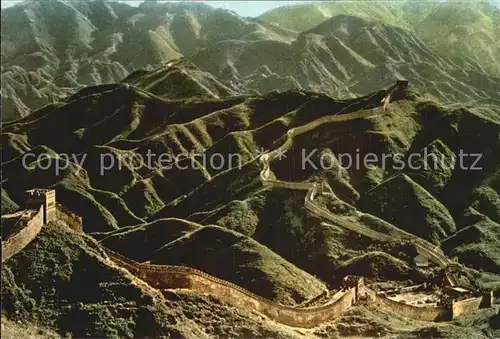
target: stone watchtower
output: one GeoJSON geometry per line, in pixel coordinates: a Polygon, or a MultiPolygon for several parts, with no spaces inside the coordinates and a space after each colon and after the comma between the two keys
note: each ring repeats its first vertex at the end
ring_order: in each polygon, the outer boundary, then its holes
{"type": "Polygon", "coordinates": [[[38,209],[43,204],[43,214],[44,224],[46,224],[57,219],[55,190],[49,189],[32,189],[27,191],[26,192],[26,204],[28,209],[38,209]]]}

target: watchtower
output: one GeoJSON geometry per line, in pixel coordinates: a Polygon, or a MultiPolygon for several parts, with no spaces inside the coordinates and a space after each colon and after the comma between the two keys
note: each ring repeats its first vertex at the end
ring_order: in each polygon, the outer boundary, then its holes
{"type": "Polygon", "coordinates": [[[26,191],[26,202],[27,208],[38,209],[43,204],[43,214],[44,224],[46,224],[57,219],[56,204],[56,199],[55,190],[49,189],[33,189],[26,191]]]}

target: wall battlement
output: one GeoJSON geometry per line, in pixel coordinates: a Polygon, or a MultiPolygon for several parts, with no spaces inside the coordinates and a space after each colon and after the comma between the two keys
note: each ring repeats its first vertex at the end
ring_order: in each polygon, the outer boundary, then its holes
{"type": "Polygon", "coordinates": [[[368,288],[364,288],[365,292],[371,303],[375,304],[379,308],[386,311],[398,314],[407,318],[426,321],[431,321],[436,322],[453,320],[452,311],[450,307],[419,307],[392,300],[384,296],[380,296],[374,291],[368,288]]]}
{"type": "Polygon", "coordinates": [[[157,289],[189,289],[200,292],[211,294],[232,305],[261,312],[272,319],[289,326],[304,327],[312,327],[333,319],[337,317],[355,303],[361,300],[365,300],[388,312],[397,314],[412,319],[426,321],[449,321],[460,315],[470,313],[480,308],[491,307],[491,293],[460,301],[454,301],[451,305],[443,307],[423,307],[410,305],[381,296],[366,286],[363,279],[358,277],[347,277],[343,291],[331,296],[323,305],[301,308],[286,306],[264,298],[246,290],[237,285],[210,275],[197,269],[180,266],[159,265],[138,263],[108,249],[104,250],[117,265],[127,269],[134,275],[157,289]]]}
{"type": "Polygon", "coordinates": [[[13,234],[6,240],[2,242],[2,262],[6,261],[13,256],[18,253],[25,247],[37,236],[41,229],[43,225],[43,207],[39,206],[38,210],[37,210],[32,213],[32,211],[24,211],[27,213],[31,213],[30,218],[25,219],[21,216],[21,225],[19,225],[19,230],[13,234]]]}
{"type": "Polygon", "coordinates": [[[28,199],[32,197],[36,198],[37,197],[44,197],[55,193],[55,191],[51,189],[37,188],[32,189],[28,190],[25,192],[28,199]]]}
{"type": "Polygon", "coordinates": [[[464,314],[468,314],[480,308],[481,305],[484,297],[472,297],[474,298],[469,298],[464,300],[458,301],[454,301],[452,304],[452,318],[454,318],[460,315],[464,314]]]}
{"type": "Polygon", "coordinates": [[[338,316],[357,301],[357,292],[358,286],[362,286],[362,279],[352,287],[342,292],[340,297],[335,300],[330,299],[324,304],[320,306],[299,308],[295,307],[285,306],[252,293],[235,284],[218,278],[196,269],[179,266],[144,264],[136,262],[110,250],[104,249],[109,258],[119,266],[125,268],[135,276],[144,281],[153,287],[161,290],[172,289],[189,289],[199,292],[211,294],[234,306],[257,311],[283,324],[299,327],[312,327],[333,319],[338,316]]]}

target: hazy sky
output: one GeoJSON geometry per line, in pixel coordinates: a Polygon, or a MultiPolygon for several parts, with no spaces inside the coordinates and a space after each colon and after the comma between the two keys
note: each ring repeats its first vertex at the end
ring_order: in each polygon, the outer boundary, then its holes
{"type": "MultiPolygon", "coordinates": [[[[308,2],[309,1],[198,1],[201,2],[206,3],[212,6],[226,9],[231,10],[235,12],[241,16],[257,16],[263,13],[268,10],[285,5],[308,2]]],[[[21,2],[23,2],[19,0],[1,0],[1,8],[6,8],[21,2]]],[[[123,0],[119,2],[126,2],[131,5],[136,6],[144,1],[123,1],[123,0]]],[[[178,2],[176,1],[170,1],[173,2],[178,2]]]]}
{"type": "MultiPolygon", "coordinates": [[[[286,5],[301,3],[312,2],[310,1],[239,1],[196,1],[206,3],[214,7],[222,8],[234,11],[241,16],[248,16],[255,17],[271,9],[286,5]]],[[[6,8],[21,2],[23,0],[1,0],[1,9],[6,8]]],[[[121,2],[126,2],[133,6],[137,6],[144,1],[141,0],[117,0],[121,2]]],[[[494,0],[490,2],[500,7],[500,0],[494,0]]],[[[469,2],[475,0],[465,0],[460,2],[469,2]]],[[[181,2],[179,1],[164,1],[167,2],[181,2]]],[[[345,0],[349,2],[354,0],[345,0]]],[[[80,0],[84,2],[88,0],[80,0]]]]}

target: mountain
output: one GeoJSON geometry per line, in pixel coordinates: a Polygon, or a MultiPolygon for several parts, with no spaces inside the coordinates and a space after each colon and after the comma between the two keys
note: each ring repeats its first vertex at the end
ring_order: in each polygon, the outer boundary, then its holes
{"type": "Polygon", "coordinates": [[[216,9],[202,3],[145,3],[136,9],[124,3],[95,0],[87,2],[59,0],[30,1],[2,10],[1,22],[2,26],[2,102],[3,120],[10,120],[25,116],[32,110],[61,99],[86,85],[95,85],[119,82],[130,73],[142,68],[150,70],[172,59],[193,54],[199,49],[219,41],[231,39],[288,39],[295,35],[285,30],[243,19],[230,12],[216,9]]]}
{"type": "Polygon", "coordinates": [[[339,15],[325,21],[312,29],[300,33],[296,40],[290,43],[274,41],[260,41],[243,43],[239,41],[227,41],[219,42],[191,57],[192,61],[201,68],[224,79],[228,82],[236,84],[234,88],[251,88],[263,93],[273,90],[285,90],[299,87],[314,91],[326,93],[335,98],[346,98],[369,94],[380,87],[389,86],[398,79],[407,79],[416,86],[421,94],[446,104],[478,102],[495,103],[500,99],[500,78],[496,77],[471,60],[452,58],[438,54],[414,34],[406,30],[353,16],[339,15]]]}
{"type": "Polygon", "coordinates": [[[429,47],[444,55],[469,59],[480,64],[490,73],[497,76],[500,74],[500,65],[497,56],[500,52],[499,36],[500,8],[493,3],[484,1],[461,2],[453,1],[405,1],[383,2],[358,1],[341,3],[335,2],[319,2],[294,6],[284,6],[269,11],[259,16],[260,20],[285,28],[297,31],[305,31],[311,29],[322,22],[338,15],[353,15],[387,25],[399,27],[410,31],[417,35],[429,47]]]}
{"type": "Polygon", "coordinates": [[[500,294],[500,73],[498,69],[498,8],[485,3],[430,2],[399,1],[388,3],[360,2],[312,3],[278,8],[252,19],[199,2],[173,3],[146,1],[137,7],[106,0],[29,0],[2,11],[2,128],[1,133],[2,333],[3,337],[134,338],[237,338],[499,338],[498,298],[500,294]]]}
{"type": "Polygon", "coordinates": [[[496,103],[500,95],[500,72],[497,64],[499,11],[496,7],[479,4],[464,5],[454,4],[400,2],[388,4],[370,2],[313,4],[279,8],[255,18],[243,18],[233,12],[214,8],[202,3],[171,3],[147,2],[136,8],[123,3],[94,0],[89,2],[58,0],[44,1],[28,1],[2,11],[2,103],[3,121],[10,121],[24,116],[46,104],[58,102],[85,86],[118,83],[135,71],[150,71],[175,59],[184,58],[217,78],[231,92],[239,94],[266,93],[300,88],[325,93],[337,99],[345,99],[367,94],[390,85],[397,79],[406,78],[414,84],[422,95],[446,104],[496,103]],[[423,13],[417,20],[414,12],[423,13]]]}
{"type": "MultiPolygon", "coordinates": [[[[258,95],[233,95],[216,79],[185,60],[178,60],[151,71],[136,72],[119,84],[90,86],[55,104],[51,104],[22,119],[5,124],[1,134],[3,149],[2,206],[9,207],[3,213],[25,208],[25,190],[35,187],[55,189],[57,202],[83,218],[83,235],[71,230],[61,221],[49,223],[22,251],[4,263],[2,270],[2,312],[11,320],[31,323],[62,335],[110,337],[154,336],[197,337],[209,336],[312,337],[355,334],[370,337],[371,333],[411,335],[436,331],[432,322],[416,326],[403,319],[385,320],[384,311],[368,303],[356,305],[337,319],[307,330],[298,330],[272,321],[245,308],[228,305],[215,297],[192,291],[154,289],[123,268],[111,263],[105,254],[108,248],[140,263],[183,266],[198,269],[269,300],[294,307],[320,300],[326,289],[338,289],[346,274],[362,274],[370,284],[380,282],[405,285],[440,280],[438,268],[420,269],[414,266],[415,248],[403,242],[377,240],[337,224],[327,222],[307,209],[307,191],[262,184],[262,154],[283,144],[289,130],[332,116],[346,119],[324,123],[294,138],[293,147],[271,166],[278,180],[302,183],[324,182],[335,194],[319,196],[318,203],[341,220],[353,222],[360,228],[380,232],[404,231],[424,239],[465,264],[464,277],[470,287],[493,290],[498,296],[500,257],[495,247],[499,228],[497,214],[500,118],[488,114],[488,105],[478,103],[472,108],[447,108],[421,97],[413,88],[388,87],[358,98],[339,100],[312,91],[296,90],[258,95]],[[461,153],[483,155],[478,165],[475,158],[463,158],[463,166],[407,167],[398,170],[393,162],[361,166],[345,166],[342,155],[397,154],[414,166],[410,155],[429,150],[438,157],[459,158],[461,153]],[[470,169],[477,164],[482,171],[470,169]],[[383,98],[390,98],[384,108],[383,98]],[[310,154],[305,163],[303,154],[310,154]]],[[[494,311],[483,310],[473,324],[456,322],[440,330],[445,338],[479,335],[494,311]]]]}
{"type": "MultiPolygon", "coordinates": [[[[270,10],[262,14],[258,17],[261,21],[272,23],[278,26],[300,32],[309,30],[316,26],[322,22],[338,15],[354,15],[361,18],[373,20],[388,25],[406,27],[405,18],[398,16],[398,11],[405,3],[405,1],[396,1],[388,3],[382,2],[360,1],[358,2],[316,2],[307,4],[303,4],[283,6],[270,10]]],[[[420,6],[426,8],[433,8],[430,6],[420,6]]]]}
{"type": "Polygon", "coordinates": [[[139,70],[134,72],[121,81],[122,83],[131,85],[147,91],[151,93],[172,99],[183,99],[192,97],[201,98],[216,98],[234,96],[241,94],[230,89],[209,73],[201,71],[193,65],[183,59],[169,61],[164,69],[163,67],[153,71],[139,70]]]}

